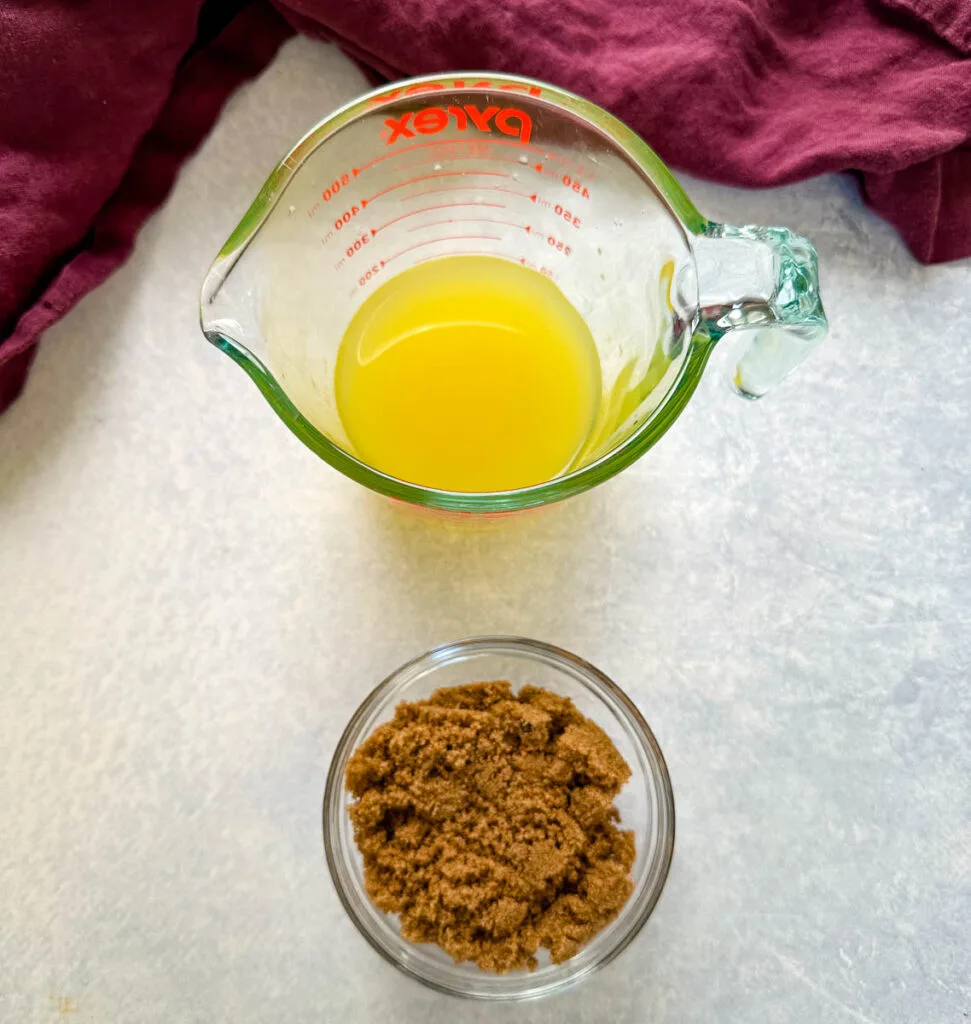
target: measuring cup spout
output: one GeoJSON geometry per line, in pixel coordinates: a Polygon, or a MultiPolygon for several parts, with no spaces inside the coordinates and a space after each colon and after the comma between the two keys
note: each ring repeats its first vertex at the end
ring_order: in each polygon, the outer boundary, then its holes
{"type": "Polygon", "coordinates": [[[204,335],[246,371],[284,422],[310,449],[352,480],[393,498],[439,511],[494,514],[543,505],[583,492],[629,466],[657,443],[691,400],[713,350],[730,334],[741,343],[733,380],[739,394],[753,399],[767,392],[805,358],[826,334],[827,324],[819,296],[816,252],[808,241],[783,228],[716,224],[697,210],[659,157],[629,127],[583,98],[535,80],[486,73],[430,76],[383,87],[328,115],[293,146],[271,175],[217,256],[203,283],[199,310],[204,335]],[[522,411],[522,429],[510,427],[489,449],[503,473],[487,478],[458,437],[487,436],[502,407],[482,396],[509,370],[508,408],[522,411]],[[556,328],[521,327],[484,300],[486,282],[469,269],[483,261],[522,281],[521,303],[511,285],[495,291],[539,325],[556,310],[556,328]],[[398,321],[389,311],[392,294],[422,337],[391,354],[386,346],[362,349],[358,333],[382,309],[378,339],[389,338],[398,321]],[[469,342],[452,343],[452,331],[470,335],[480,328],[499,331],[511,348],[477,342],[483,372],[454,369],[451,355],[478,359],[469,342]],[[464,490],[427,485],[426,454],[461,469],[445,481],[464,490]],[[415,417],[410,440],[392,424],[409,420],[413,406],[432,413],[448,426],[425,430],[415,417]],[[541,402],[544,429],[563,436],[562,454],[542,440],[528,418],[541,402]],[[350,428],[353,414],[367,431],[382,424],[381,457],[350,428]],[[543,472],[513,474],[513,455],[545,459],[543,472]],[[350,388],[359,370],[377,385],[350,388]],[[552,417],[562,409],[563,432],[552,417]]]}
{"type": "Polygon", "coordinates": [[[740,396],[758,399],[795,369],[826,336],[828,325],[819,294],[817,253],[809,241],[782,227],[735,226],[711,223],[692,241],[698,268],[702,330],[715,342],[731,332],[743,333],[744,347],[733,373],[733,383],[740,396]]]}

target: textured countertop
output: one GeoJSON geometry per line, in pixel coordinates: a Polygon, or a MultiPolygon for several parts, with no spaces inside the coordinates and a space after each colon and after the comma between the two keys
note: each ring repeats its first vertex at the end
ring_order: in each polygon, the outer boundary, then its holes
{"type": "Polygon", "coordinates": [[[686,181],[699,207],[716,220],[790,225],[818,244],[832,336],[810,363],[761,403],[744,403],[729,392],[727,356],[717,356],[691,406],[658,447],[615,480],[568,504],[488,528],[454,529],[396,508],[338,475],[293,439],[243,374],[199,335],[197,293],[205,269],[279,155],[313,121],[366,86],[360,73],[331,49],[295,40],[260,80],[240,91],[121,271],[47,335],[25,396],[0,420],[0,1017],[2,1022],[397,1022],[681,1024],[967,1024],[971,1005],[971,262],[925,269],[910,257],[892,230],[862,208],[851,179],[827,178],[776,191],[746,192],[686,181]],[[637,700],[666,754],[675,790],[679,827],[672,873],[654,916],[625,955],[567,995],[521,1006],[465,1004],[423,989],[377,958],[341,910],[321,854],[320,803],[328,762],[342,727],[367,690],[400,662],[441,641],[481,632],[516,632],[567,646],[607,671],[637,700]]]}

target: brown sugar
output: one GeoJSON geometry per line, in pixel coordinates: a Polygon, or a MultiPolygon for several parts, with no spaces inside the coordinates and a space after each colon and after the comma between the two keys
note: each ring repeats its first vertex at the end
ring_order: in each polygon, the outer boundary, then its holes
{"type": "Polygon", "coordinates": [[[634,834],[618,829],[619,813],[612,802],[632,772],[604,730],[578,712],[571,700],[529,685],[514,695],[508,682],[498,681],[441,689],[424,701],[398,704],[393,720],[378,727],[350,758],[344,781],[354,800],[349,809],[356,841],[363,857],[366,891],[379,909],[400,916],[402,937],[417,943],[436,943],[457,961],[473,961],[483,970],[500,973],[537,966],[536,951],[545,947],[556,964],[569,958],[616,916],[633,891],[634,834]]]}

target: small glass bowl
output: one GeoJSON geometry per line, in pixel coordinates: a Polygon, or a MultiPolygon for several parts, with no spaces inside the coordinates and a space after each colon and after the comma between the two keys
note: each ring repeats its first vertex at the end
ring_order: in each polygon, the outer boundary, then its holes
{"type": "Polygon", "coordinates": [[[382,956],[405,973],[435,989],[455,995],[486,1000],[515,1000],[539,997],[570,986],[612,960],[634,939],[652,912],[666,880],[672,857],[675,825],[672,787],[662,753],[647,723],[620,688],[592,665],[561,649],[533,640],[511,637],[479,637],[442,645],[402,666],[371,692],[350,720],[338,744],[327,778],[323,807],[323,832],[327,864],[342,904],[361,933],[382,956]],[[438,688],[496,679],[509,679],[515,692],[527,682],[572,699],[578,710],[606,731],[631,768],[633,775],[616,799],[623,829],[634,830],[637,856],[632,871],[635,888],[619,915],[572,958],[554,965],[539,950],[540,967],[496,976],[471,963],[456,963],[436,945],[411,943],[401,937],[397,918],[374,907],[364,888],[362,859],[354,841],[343,777],[352,753],[378,725],[391,719],[398,702],[426,699],[438,688]]]}

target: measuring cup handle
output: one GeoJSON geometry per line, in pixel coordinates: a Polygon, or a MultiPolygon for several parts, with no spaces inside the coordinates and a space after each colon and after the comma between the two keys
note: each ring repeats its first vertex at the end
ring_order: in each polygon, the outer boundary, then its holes
{"type": "Polygon", "coordinates": [[[817,253],[809,241],[782,227],[736,226],[708,223],[703,233],[698,235],[693,244],[698,270],[702,329],[715,343],[730,332],[737,332],[746,343],[734,370],[733,383],[740,396],[757,399],[788,375],[826,336],[828,325],[819,294],[817,253]]]}

